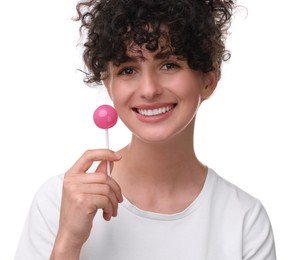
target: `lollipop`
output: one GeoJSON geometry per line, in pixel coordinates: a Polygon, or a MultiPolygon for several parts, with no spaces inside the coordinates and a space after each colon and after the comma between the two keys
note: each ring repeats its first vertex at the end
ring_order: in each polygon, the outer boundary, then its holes
{"type": "MultiPolygon", "coordinates": [[[[95,111],[93,115],[93,118],[96,125],[100,128],[105,130],[106,144],[106,148],[109,149],[109,138],[108,129],[112,127],[116,124],[118,117],[116,110],[112,107],[108,105],[100,105],[95,111]]],[[[111,162],[107,161],[107,174],[110,175],[110,163],[111,162]]]]}

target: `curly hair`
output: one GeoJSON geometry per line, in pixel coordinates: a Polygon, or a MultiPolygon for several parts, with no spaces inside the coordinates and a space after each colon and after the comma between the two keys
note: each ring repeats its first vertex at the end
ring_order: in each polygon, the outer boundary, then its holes
{"type": "Polygon", "coordinates": [[[76,5],[77,13],[76,21],[81,21],[80,32],[81,36],[85,36],[83,57],[87,70],[84,82],[90,84],[101,84],[101,79],[108,78],[108,62],[114,62],[117,66],[128,60],[127,48],[136,45],[153,52],[159,50],[158,56],[165,58],[174,55],[181,59],[186,60],[190,68],[194,70],[199,70],[205,73],[213,70],[216,63],[220,73],[222,61],[230,59],[230,52],[225,49],[225,42],[235,5],[235,0],[82,0],[76,5]]]}

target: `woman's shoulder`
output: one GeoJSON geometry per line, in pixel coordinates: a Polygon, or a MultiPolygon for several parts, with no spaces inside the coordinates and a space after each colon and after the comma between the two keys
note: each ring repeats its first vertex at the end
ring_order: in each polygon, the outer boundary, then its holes
{"type": "Polygon", "coordinates": [[[211,222],[215,223],[221,234],[229,234],[232,239],[235,234],[242,237],[244,254],[246,259],[276,259],[273,233],[270,221],[267,213],[261,201],[222,177],[211,169],[210,168],[208,176],[208,189],[207,196],[210,212],[211,222]]]}
{"type": "Polygon", "coordinates": [[[52,209],[59,212],[60,202],[61,204],[62,189],[64,177],[64,174],[60,174],[51,177],[42,184],[38,189],[33,199],[32,205],[32,209],[35,208],[39,208],[41,212],[50,212],[52,209]]]}
{"type": "Polygon", "coordinates": [[[257,207],[262,207],[260,200],[247,192],[241,188],[217,174],[214,170],[210,168],[208,172],[208,186],[210,199],[212,200],[215,205],[219,205],[220,209],[222,207],[223,211],[227,209],[231,211],[248,211],[253,209],[257,207]]]}
{"type": "Polygon", "coordinates": [[[266,234],[272,234],[270,222],[268,215],[261,201],[222,177],[212,170],[209,170],[208,180],[209,192],[207,192],[207,201],[210,206],[211,211],[210,213],[212,218],[223,219],[223,221],[231,223],[235,227],[235,223],[239,226],[243,227],[245,231],[251,229],[263,232],[266,230],[266,234]]]}
{"type": "Polygon", "coordinates": [[[44,196],[49,195],[51,194],[53,198],[55,194],[57,194],[61,195],[63,182],[64,178],[64,174],[60,174],[51,177],[44,182],[38,189],[36,195],[36,196],[41,195],[39,196],[46,195],[44,196]]]}
{"type": "Polygon", "coordinates": [[[28,213],[16,252],[15,259],[31,259],[35,256],[40,259],[49,259],[50,254],[58,228],[59,222],[59,216],[62,191],[62,185],[64,177],[64,173],[50,178],[44,183],[38,189],[34,197],[28,213]]]}

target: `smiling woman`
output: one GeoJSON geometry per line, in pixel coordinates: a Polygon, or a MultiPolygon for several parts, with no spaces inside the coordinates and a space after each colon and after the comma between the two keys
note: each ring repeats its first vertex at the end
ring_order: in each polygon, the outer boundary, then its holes
{"type": "Polygon", "coordinates": [[[78,15],[84,39],[84,61],[87,68],[85,82],[89,84],[104,84],[122,122],[130,129],[132,137],[129,144],[114,152],[107,149],[88,150],[62,175],[56,176],[43,185],[34,198],[14,260],[59,259],[101,259],[116,260],[123,259],[172,260],[187,259],[226,260],[276,260],[274,238],[268,215],[260,201],[220,176],[211,168],[199,160],[194,149],[194,132],[196,116],[200,107],[214,92],[219,81],[222,62],[228,58],[225,41],[236,2],[229,0],[155,0],[87,0],[77,4],[78,15]],[[112,163],[111,177],[106,174],[107,161],[112,163]],[[97,168],[93,169],[94,162],[98,162],[97,168]],[[102,216],[96,213],[102,209],[102,216]]]}

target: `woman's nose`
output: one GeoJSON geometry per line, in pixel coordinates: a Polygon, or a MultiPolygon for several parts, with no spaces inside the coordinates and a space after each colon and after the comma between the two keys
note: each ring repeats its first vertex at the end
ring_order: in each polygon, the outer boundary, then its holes
{"type": "Polygon", "coordinates": [[[157,75],[153,73],[144,73],[142,76],[142,78],[139,83],[140,85],[140,93],[142,98],[146,99],[151,100],[161,95],[163,91],[163,89],[160,83],[157,75]]]}

